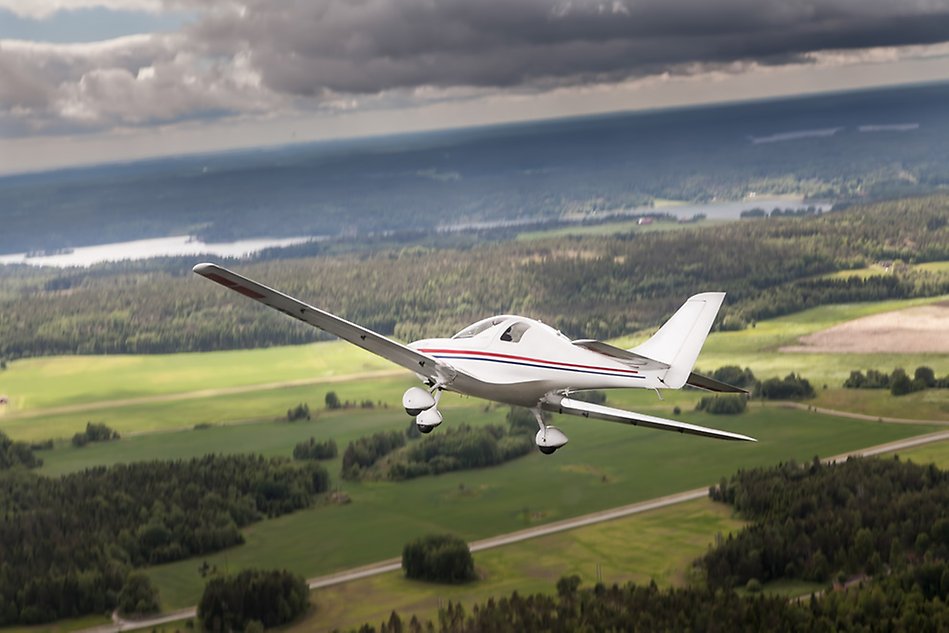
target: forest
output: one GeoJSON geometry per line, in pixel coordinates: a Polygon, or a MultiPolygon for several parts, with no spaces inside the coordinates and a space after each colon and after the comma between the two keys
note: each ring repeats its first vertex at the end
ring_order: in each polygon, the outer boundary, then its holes
{"type": "MultiPolygon", "coordinates": [[[[366,252],[231,265],[243,273],[377,331],[404,340],[448,335],[489,314],[522,313],[551,323],[570,336],[606,338],[653,326],[669,315],[692,293],[716,288],[729,292],[720,323],[725,330],[743,328],[757,321],[824,304],[940,295],[949,292],[949,276],[905,266],[883,276],[828,278],[824,274],[885,261],[912,263],[949,260],[949,194],[858,206],[824,215],[738,222],[690,230],[499,242],[459,249],[408,247],[366,252]]],[[[191,273],[192,259],[171,259],[63,270],[0,266],[0,358],[7,359],[55,354],[159,353],[260,347],[316,341],[322,334],[206,282],[191,273]]]]}
{"type": "Polygon", "coordinates": [[[185,461],[154,461],[94,468],[57,478],[47,478],[18,467],[0,470],[0,571],[0,625],[33,624],[93,613],[104,613],[114,608],[132,569],[220,550],[244,542],[239,529],[263,518],[277,516],[306,507],[330,485],[327,470],[312,461],[297,465],[285,459],[245,455],[209,456],[185,461]]]}
{"type": "Polygon", "coordinates": [[[712,498],[728,503],[753,524],[714,547],[697,564],[704,572],[702,581],[683,588],[659,589],[655,583],[581,587],[578,575],[559,580],[556,595],[514,593],[468,607],[450,603],[439,611],[436,622],[392,614],[385,623],[363,625],[358,633],[424,632],[457,633],[539,631],[561,632],[592,631],[823,632],[937,633],[949,629],[949,519],[944,515],[949,499],[949,474],[932,466],[876,458],[852,459],[839,465],[790,463],[742,471],[709,490],[712,498]],[[851,583],[799,601],[761,591],[762,583],[780,578],[840,579],[851,583]]]}
{"type": "Polygon", "coordinates": [[[850,459],[839,465],[825,465],[815,458],[810,464],[784,463],[775,467],[743,470],[710,489],[710,498],[733,505],[739,514],[755,523],[711,550],[701,562],[710,589],[745,586],[753,580],[763,584],[783,577],[825,582],[838,576],[845,579],[861,575],[885,575],[901,568],[939,561],[946,573],[941,592],[949,591],[949,518],[944,510],[949,506],[949,474],[932,465],[924,466],[895,459],[850,459]]]}

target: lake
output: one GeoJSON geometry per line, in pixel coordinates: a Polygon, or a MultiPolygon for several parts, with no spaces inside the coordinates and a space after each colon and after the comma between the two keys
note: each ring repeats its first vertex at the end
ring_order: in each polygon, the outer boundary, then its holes
{"type": "Polygon", "coordinates": [[[23,253],[4,255],[0,255],[0,264],[26,264],[38,266],[69,267],[87,267],[98,263],[128,260],[137,260],[167,256],[205,255],[223,257],[244,257],[269,248],[290,246],[320,239],[315,237],[285,238],[266,238],[250,239],[224,243],[208,243],[186,236],[175,236],[171,237],[147,239],[76,248],[66,252],[43,255],[23,253]]]}

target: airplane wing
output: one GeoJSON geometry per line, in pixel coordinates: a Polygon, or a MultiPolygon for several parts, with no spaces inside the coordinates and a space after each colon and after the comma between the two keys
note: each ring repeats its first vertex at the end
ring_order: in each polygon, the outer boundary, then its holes
{"type": "Polygon", "coordinates": [[[300,301],[215,264],[203,263],[192,268],[194,272],[229,289],[255,300],[296,319],[323,330],[418,374],[439,382],[449,382],[454,375],[454,370],[431,356],[421,353],[391,339],[300,301]]]}
{"type": "Polygon", "coordinates": [[[594,418],[631,425],[703,436],[727,440],[757,442],[753,437],[652,416],[627,411],[577,400],[557,394],[549,394],[543,402],[541,408],[553,412],[594,418]]]}

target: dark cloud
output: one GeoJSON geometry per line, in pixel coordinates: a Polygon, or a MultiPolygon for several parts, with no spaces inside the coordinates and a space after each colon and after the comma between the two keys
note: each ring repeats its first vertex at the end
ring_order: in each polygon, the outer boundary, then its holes
{"type": "MultiPolygon", "coordinates": [[[[0,43],[0,126],[5,134],[46,133],[72,127],[87,130],[170,122],[235,114],[401,105],[504,91],[535,91],[612,82],[660,74],[698,74],[716,69],[739,70],[749,64],[774,65],[815,61],[812,52],[949,42],[949,0],[313,0],[209,2],[205,0],[165,0],[164,7],[196,17],[178,33],[133,36],[102,43],[65,45],[13,42],[0,43]]],[[[116,5],[152,0],[108,0],[116,5]]]]}
{"type": "Polygon", "coordinates": [[[422,86],[523,87],[583,83],[625,78],[738,61],[777,63],[811,51],[934,43],[949,40],[949,1],[915,0],[796,0],[622,0],[601,2],[521,0],[331,0],[327,2],[251,0],[240,9],[212,12],[194,26],[189,36],[219,54],[250,49],[252,63],[271,90],[307,96],[328,92],[364,94],[422,86]]]}

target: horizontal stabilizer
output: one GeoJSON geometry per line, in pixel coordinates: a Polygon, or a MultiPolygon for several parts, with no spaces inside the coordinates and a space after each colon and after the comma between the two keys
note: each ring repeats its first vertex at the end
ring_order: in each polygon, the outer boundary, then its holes
{"type": "Polygon", "coordinates": [[[739,434],[627,411],[577,400],[557,394],[548,394],[541,404],[543,409],[558,413],[569,414],[638,426],[727,440],[757,442],[754,438],[739,434]]]}
{"type": "Polygon", "coordinates": [[[668,364],[654,360],[645,356],[607,344],[601,341],[590,339],[574,340],[573,345],[575,345],[620,361],[632,367],[643,370],[664,370],[669,368],[668,364]]]}
{"type": "Polygon", "coordinates": [[[708,391],[719,393],[733,393],[750,394],[747,390],[692,372],[685,383],[690,386],[708,391]]]}

